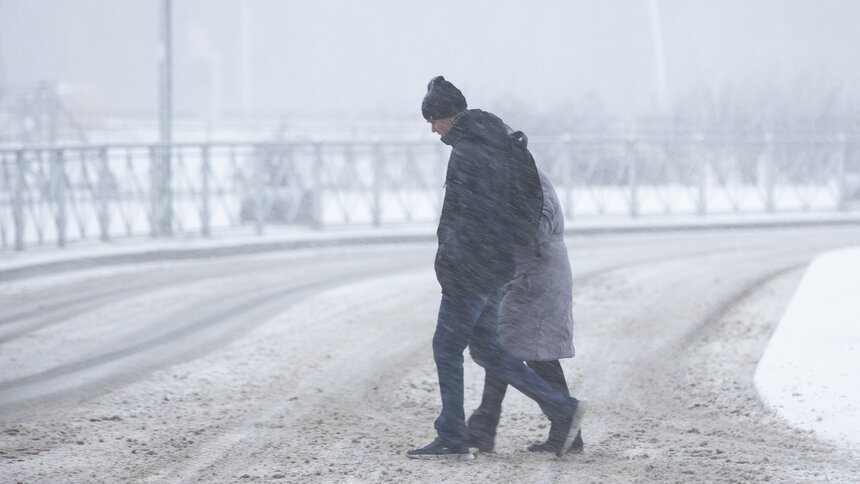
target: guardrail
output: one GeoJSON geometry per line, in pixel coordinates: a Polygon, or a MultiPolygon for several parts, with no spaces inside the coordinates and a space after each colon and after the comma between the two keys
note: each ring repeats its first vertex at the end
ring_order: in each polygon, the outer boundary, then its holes
{"type": "MultiPolygon", "coordinates": [[[[96,238],[106,241],[119,237],[146,235],[160,237],[192,233],[209,236],[218,231],[252,226],[259,235],[271,224],[302,224],[315,227],[349,224],[380,226],[399,223],[435,221],[440,211],[448,147],[433,140],[423,142],[346,142],[121,144],[10,149],[0,150],[0,240],[3,249],[22,250],[29,246],[96,238]]],[[[703,136],[639,137],[533,137],[530,147],[543,171],[553,180],[568,218],[596,215],[659,215],[853,210],[860,201],[860,138],[840,136],[707,137],[703,136]]]]}

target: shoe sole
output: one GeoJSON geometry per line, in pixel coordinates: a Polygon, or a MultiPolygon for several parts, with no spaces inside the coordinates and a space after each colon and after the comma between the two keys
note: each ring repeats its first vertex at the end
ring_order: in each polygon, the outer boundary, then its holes
{"type": "Polygon", "coordinates": [[[463,461],[474,460],[474,456],[471,452],[459,454],[458,453],[446,454],[407,454],[407,457],[412,459],[431,460],[450,460],[463,461]]]}
{"type": "Polygon", "coordinates": [[[576,409],[573,414],[570,429],[563,446],[556,454],[559,458],[563,455],[571,448],[574,441],[583,421],[588,405],[588,401],[585,399],[578,400],[576,409]]]}

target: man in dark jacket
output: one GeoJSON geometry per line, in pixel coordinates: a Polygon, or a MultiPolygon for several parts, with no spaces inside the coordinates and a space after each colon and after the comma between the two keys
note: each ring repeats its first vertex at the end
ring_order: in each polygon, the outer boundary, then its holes
{"type": "Polygon", "coordinates": [[[434,422],[438,437],[427,446],[409,451],[407,457],[470,459],[464,410],[463,353],[467,345],[475,361],[537,402],[551,422],[549,439],[560,457],[571,446],[585,412],[585,402],[565,395],[552,387],[500,344],[497,328],[501,289],[513,276],[515,248],[510,229],[510,215],[505,212],[511,194],[509,140],[505,124],[495,115],[476,109],[468,110],[465,98],[453,84],[439,76],[430,81],[422,106],[422,114],[444,143],[452,146],[445,183],[445,196],[437,233],[439,243],[435,261],[436,274],[443,291],[433,342],[434,360],[437,367],[443,411],[434,422]]]}

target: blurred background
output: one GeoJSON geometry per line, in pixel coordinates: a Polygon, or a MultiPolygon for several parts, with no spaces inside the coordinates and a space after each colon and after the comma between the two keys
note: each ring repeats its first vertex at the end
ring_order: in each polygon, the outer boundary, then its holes
{"type": "MultiPolygon", "coordinates": [[[[545,0],[529,3],[504,0],[449,1],[349,0],[173,0],[172,5],[172,91],[177,140],[236,135],[235,131],[286,136],[308,134],[308,125],[319,131],[363,132],[368,125],[397,125],[405,136],[424,129],[419,107],[428,79],[441,73],[463,90],[471,106],[497,112],[511,124],[539,134],[612,130],[692,129],[734,131],[791,129],[835,133],[857,128],[860,67],[856,54],[860,39],[860,4],[851,0],[640,0],[580,1],[545,0]]],[[[40,110],[54,110],[55,136],[101,140],[156,140],[159,105],[159,71],[163,2],[154,0],[0,0],[0,108],[4,143],[44,141],[37,128],[40,110]]]]}
{"type": "Polygon", "coordinates": [[[428,79],[441,74],[461,88],[471,105],[499,114],[511,126],[529,133],[538,163],[562,187],[567,216],[613,214],[732,213],[850,209],[860,196],[856,139],[860,126],[860,63],[856,58],[860,4],[852,0],[731,0],[493,1],[319,0],[0,0],[0,138],[3,196],[0,200],[0,233],[5,246],[71,237],[161,234],[254,224],[259,233],[267,223],[372,223],[431,219],[438,211],[446,155],[419,114],[428,79]]]}

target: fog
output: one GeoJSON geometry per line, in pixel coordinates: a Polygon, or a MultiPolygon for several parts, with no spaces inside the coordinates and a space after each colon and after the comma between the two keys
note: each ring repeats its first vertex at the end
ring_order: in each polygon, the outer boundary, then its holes
{"type": "MultiPolygon", "coordinates": [[[[860,0],[0,0],[0,453],[0,482],[523,482],[856,481],[860,471],[860,387],[856,379],[860,274],[860,0]],[[570,306],[576,319],[574,360],[563,355],[564,374],[555,382],[593,403],[581,428],[585,454],[546,458],[525,450],[554,427],[527,397],[510,390],[495,452],[465,466],[407,462],[405,452],[431,440],[440,399],[433,333],[453,322],[462,281],[486,278],[494,299],[502,278],[485,270],[513,264],[531,294],[507,293],[503,299],[532,316],[540,338],[564,307],[565,338],[570,339],[570,306]],[[539,250],[494,250],[492,243],[519,210],[502,211],[515,194],[502,190],[519,170],[491,139],[486,179],[476,181],[471,141],[452,152],[422,120],[420,106],[429,79],[441,74],[461,88],[471,107],[486,108],[529,135],[529,149],[546,180],[539,250]],[[161,27],[172,18],[171,95],[166,96],[161,27]],[[432,264],[437,246],[451,270],[440,320],[440,281],[432,264]]],[[[480,400],[485,371],[466,358],[460,403],[470,413],[480,400]]],[[[486,281],[462,284],[467,296],[486,281]]]]}
{"type": "MultiPolygon", "coordinates": [[[[390,0],[275,1],[177,0],[173,1],[174,105],[177,114],[219,120],[238,115],[267,114],[358,118],[420,118],[419,105],[429,79],[441,73],[462,89],[471,105],[508,115],[529,112],[558,118],[573,111],[623,118],[645,117],[681,111],[704,98],[719,100],[769,97],[789,104],[804,96],[811,111],[806,117],[831,116],[850,117],[860,79],[860,64],[855,60],[860,38],[860,3],[851,0],[809,1],[716,1],[690,0],[542,1],[529,3],[501,0],[419,2],[390,0]]],[[[151,0],[0,0],[0,87],[23,87],[46,81],[58,84],[69,105],[80,113],[118,115],[156,116],[158,105],[158,43],[162,2],[151,0]]]]}

